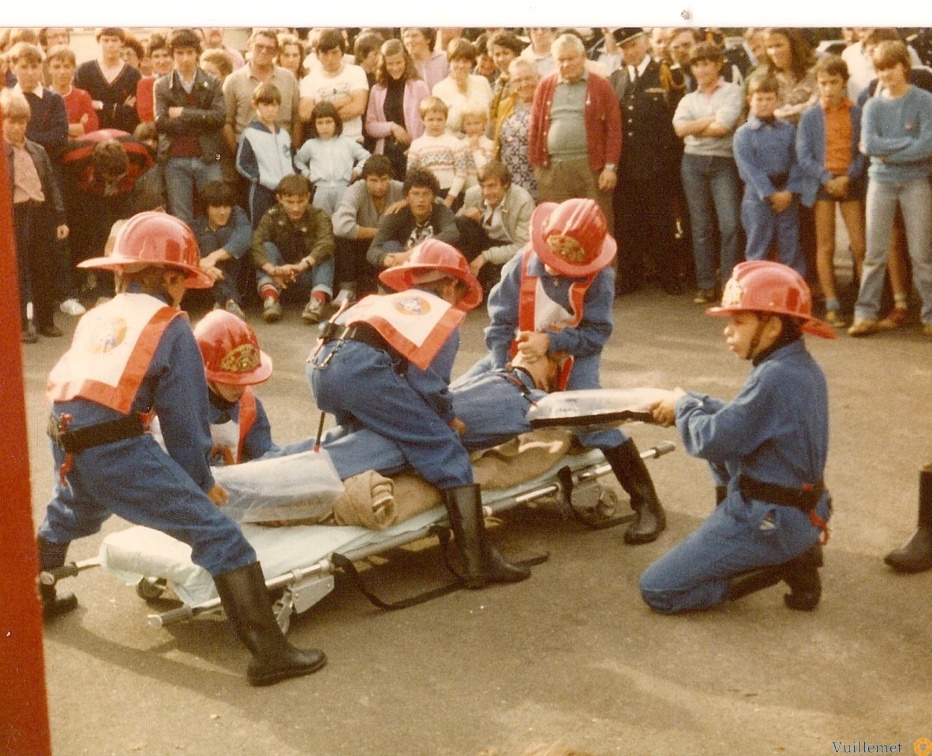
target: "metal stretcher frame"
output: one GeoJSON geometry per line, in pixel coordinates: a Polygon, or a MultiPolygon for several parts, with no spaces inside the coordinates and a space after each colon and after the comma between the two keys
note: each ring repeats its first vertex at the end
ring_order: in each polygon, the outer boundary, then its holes
{"type": "MultiPolygon", "coordinates": [[[[600,451],[591,449],[583,453],[567,455],[547,472],[525,483],[508,489],[483,491],[482,497],[485,516],[491,516],[519,506],[551,498],[566,517],[573,517],[591,528],[598,529],[629,521],[634,515],[616,516],[618,502],[614,490],[601,485],[598,479],[612,470],[600,451]]],[[[332,591],[335,584],[334,573],[340,569],[337,562],[357,562],[438,534],[438,530],[448,527],[445,508],[439,506],[415,517],[425,520],[418,526],[395,533],[391,532],[396,526],[385,531],[372,531],[377,535],[369,541],[345,551],[335,550],[325,556],[266,579],[269,591],[282,593],[275,605],[276,617],[283,631],[287,631],[292,616],[307,611],[332,591]]],[[[185,603],[180,607],[148,615],[148,624],[153,627],[162,627],[222,609],[219,597],[195,604],[185,603]]],[[[74,576],[86,569],[105,565],[102,558],[108,535],[97,558],[72,563],[40,575],[42,583],[53,584],[62,578],[74,576]]],[[[165,576],[147,575],[136,584],[137,595],[148,601],[158,599],[169,584],[165,576]]],[[[663,442],[642,452],[643,459],[657,458],[672,451],[677,447],[671,442],[663,442]]],[[[338,529],[342,526],[312,526],[338,529]]]]}

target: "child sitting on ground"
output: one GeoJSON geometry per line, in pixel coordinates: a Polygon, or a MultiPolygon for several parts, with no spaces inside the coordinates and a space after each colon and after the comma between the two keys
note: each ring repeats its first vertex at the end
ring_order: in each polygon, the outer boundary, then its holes
{"type": "Polygon", "coordinates": [[[242,259],[251,246],[252,230],[245,212],[236,204],[232,187],[222,182],[210,182],[200,191],[200,200],[206,212],[194,219],[193,230],[196,235],[201,256],[200,268],[211,274],[212,269],[218,269],[223,276],[215,280],[211,290],[216,308],[224,309],[245,321],[245,316],[241,307],[241,296],[237,287],[242,259]]]}
{"type": "Polygon", "coordinates": [[[317,323],[322,319],[325,307],[332,297],[335,243],[331,220],[326,212],[311,206],[311,185],[306,177],[299,175],[289,175],[281,179],[276,189],[276,203],[264,215],[253,233],[251,251],[252,261],[257,270],[257,286],[263,305],[263,319],[271,324],[282,318],[281,292],[292,286],[302,292],[311,292],[301,317],[308,323],[317,323]]]}

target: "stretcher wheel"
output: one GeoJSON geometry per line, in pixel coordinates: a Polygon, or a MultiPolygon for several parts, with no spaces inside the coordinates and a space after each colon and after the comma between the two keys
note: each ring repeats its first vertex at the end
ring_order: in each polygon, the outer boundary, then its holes
{"type": "Polygon", "coordinates": [[[603,488],[599,495],[596,507],[596,513],[603,518],[611,518],[616,515],[618,507],[618,497],[615,491],[609,488],[603,488]]]}
{"type": "Polygon", "coordinates": [[[165,579],[160,578],[142,577],[136,585],[136,592],[139,597],[148,602],[156,600],[160,598],[167,587],[167,583],[165,579]]]}

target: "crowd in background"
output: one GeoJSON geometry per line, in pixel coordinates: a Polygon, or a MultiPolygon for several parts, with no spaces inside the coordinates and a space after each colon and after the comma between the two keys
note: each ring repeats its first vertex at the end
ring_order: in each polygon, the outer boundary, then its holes
{"type": "Polygon", "coordinates": [[[309,324],[324,319],[329,308],[374,290],[378,270],[405,262],[410,248],[429,237],[441,238],[461,250],[488,292],[504,264],[527,242],[530,215],[536,205],[582,195],[597,200],[618,242],[616,290],[619,297],[653,284],[675,297],[692,290],[696,304],[714,303],[738,260],[773,258],[791,265],[807,278],[829,322],[859,337],[915,321],[913,293],[917,289],[924,334],[932,335],[932,79],[930,30],[839,28],[836,40],[820,41],[810,30],[750,28],[727,39],[719,29],[386,28],[334,29],[121,29],[98,29],[96,59],[77,60],[68,29],[6,29],[0,37],[4,137],[13,192],[24,342],[61,335],[53,314],[77,315],[113,291],[106,274],[77,268],[82,260],[105,253],[122,221],[141,210],[162,209],[188,222],[198,237],[204,270],[214,279],[213,304],[243,317],[254,306],[273,323],[296,292],[306,303],[301,315],[309,324]],[[851,248],[852,290],[839,290],[835,281],[835,212],[845,223],[851,248]]]}

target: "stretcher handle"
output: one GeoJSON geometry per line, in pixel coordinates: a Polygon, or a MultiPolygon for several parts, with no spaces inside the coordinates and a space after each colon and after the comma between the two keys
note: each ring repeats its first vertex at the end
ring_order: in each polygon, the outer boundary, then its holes
{"type": "Polygon", "coordinates": [[[62,566],[40,572],[39,581],[44,585],[51,586],[56,584],[59,579],[76,576],[81,572],[87,569],[100,566],[99,558],[95,558],[67,563],[62,566]]]}
{"type": "Polygon", "coordinates": [[[664,441],[646,450],[640,454],[642,459],[656,458],[672,452],[676,449],[676,443],[669,441],[664,441]]]}
{"type": "MultiPolygon", "coordinates": [[[[178,622],[189,619],[195,616],[195,611],[193,607],[186,605],[158,614],[150,614],[147,618],[147,622],[150,627],[159,628],[178,622]]],[[[209,604],[214,604],[219,607],[220,603],[219,598],[206,603],[209,604]]],[[[203,611],[208,611],[206,604],[197,607],[203,611]]]]}
{"type": "MultiPolygon", "coordinates": [[[[147,622],[150,627],[161,628],[174,623],[191,619],[198,615],[218,611],[221,607],[221,602],[219,598],[214,598],[196,606],[187,605],[161,613],[148,615],[147,622]]],[[[282,588],[315,574],[326,575],[333,571],[333,567],[329,559],[323,559],[306,567],[297,569],[266,581],[266,589],[273,590],[282,588]]]]}

